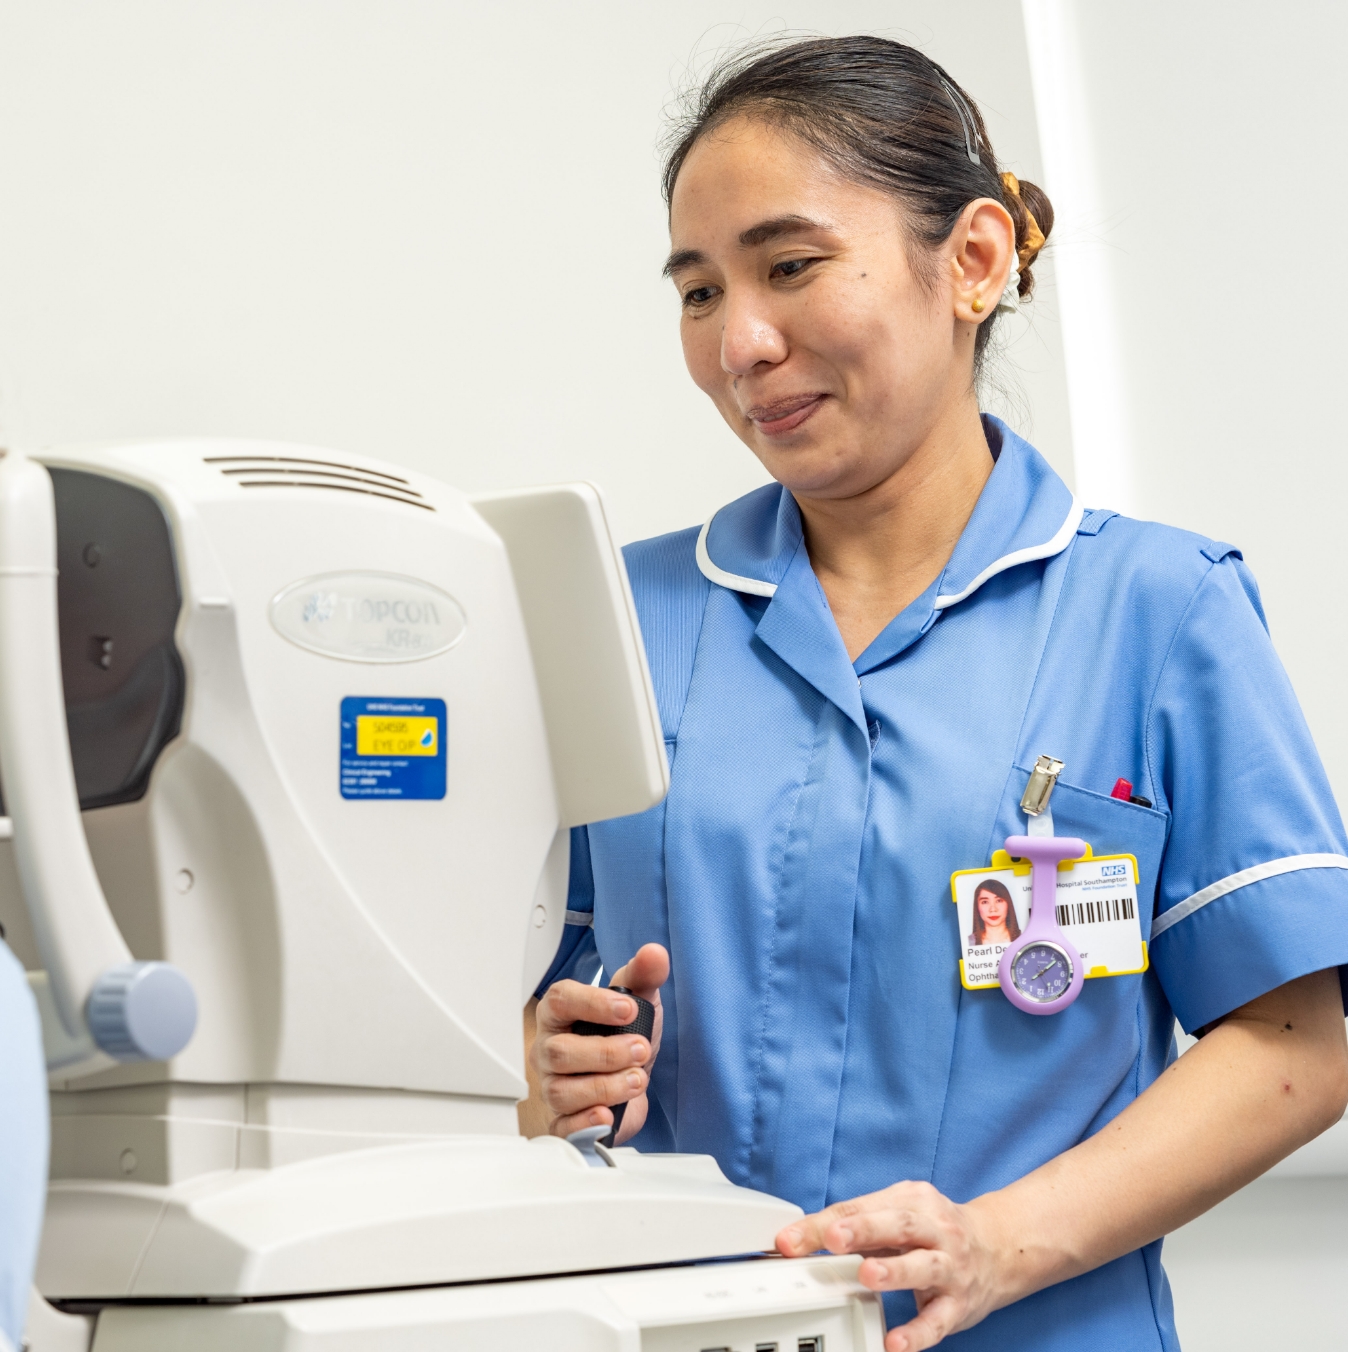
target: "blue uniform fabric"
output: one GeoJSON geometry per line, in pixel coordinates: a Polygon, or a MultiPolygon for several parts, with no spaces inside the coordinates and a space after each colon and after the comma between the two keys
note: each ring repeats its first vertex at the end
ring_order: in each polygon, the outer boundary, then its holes
{"type": "MultiPolygon", "coordinates": [[[[1348,841],[1311,739],[1266,630],[1255,584],[1235,549],[1180,531],[1081,508],[1039,453],[993,418],[984,422],[995,467],[942,576],[850,662],[805,549],[793,498],[772,484],[720,510],[702,536],[691,530],[632,546],[626,553],[672,764],[670,795],[650,812],[586,828],[590,868],[575,894],[593,912],[598,954],[611,972],[650,940],[671,950],[664,1037],[638,1148],[712,1153],[731,1180],[791,1199],[808,1211],[906,1179],[925,1179],[959,1202],[1009,1183],[1097,1131],[1156,1079],[1174,1055],[1173,1017],[1192,1031],[1287,980],[1348,961],[1348,841]],[[1055,1017],[1026,1016],[996,990],[964,991],[958,980],[959,935],[950,872],[980,865],[1027,821],[1017,805],[1038,754],[1067,762],[1051,803],[1058,834],[1084,836],[1098,853],[1136,854],[1150,971],[1088,982],[1076,1004],[1055,1017]],[[1286,870],[1203,900],[1211,885],[1277,859],[1286,870]],[[1108,796],[1120,775],[1151,809],[1108,796]]],[[[1157,1243],[1009,1307],[948,1341],[953,1350],[1033,1346],[1040,1352],[1178,1347],[1157,1243]]],[[[890,1324],[912,1317],[912,1298],[887,1297],[890,1324]]]]}
{"type": "Polygon", "coordinates": [[[7,946],[0,941],[0,1162],[0,1308],[0,1346],[19,1347],[24,1328],[44,1210],[48,1156],[48,1098],[37,1010],[22,967],[7,946]]]}
{"type": "Polygon", "coordinates": [[[582,826],[570,831],[570,844],[567,919],[557,952],[547,972],[536,989],[536,995],[541,996],[552,983],[563,976],[589,984],[601,970],[593,929],[594,890],[588,831],[582,826]],[[580,915],[587,917],[582,923],[579,919],[580,915]]]}

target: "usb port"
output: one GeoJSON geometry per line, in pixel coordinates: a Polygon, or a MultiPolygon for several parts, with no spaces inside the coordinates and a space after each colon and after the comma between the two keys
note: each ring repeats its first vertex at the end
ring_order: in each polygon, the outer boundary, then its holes
{"type": "Polygon", "coordinates": [[[822,1334],[799,1338],[797,1342],[797,1352],[824,1352],[824,1338],[822,1334]]]}

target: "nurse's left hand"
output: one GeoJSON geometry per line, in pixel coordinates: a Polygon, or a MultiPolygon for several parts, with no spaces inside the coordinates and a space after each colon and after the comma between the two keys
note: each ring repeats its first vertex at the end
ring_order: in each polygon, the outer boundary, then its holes
{"type": "Polygon", "coordinates": [[[792,1258],[826,1249],[836,1254],[866,1254],[858,1275],[862,1284],[877,1292],[912,1290],[918,1307],[918,1317],[886,1334],[885,1352],[914,1352],[934,1346],[950,1334],[972,1326],[1006,1302],[995,1278],[1002,1265],[978,1210],[954,1203],[928,1183],[903,1181],[884,1190],[837,1204],[794,1223],[776,1236],[777,1251],[792,1258]]]}

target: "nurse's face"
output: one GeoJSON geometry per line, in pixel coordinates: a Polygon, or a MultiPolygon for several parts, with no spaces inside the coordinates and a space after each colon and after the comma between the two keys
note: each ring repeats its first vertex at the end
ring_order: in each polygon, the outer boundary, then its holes
{"type": "Polygon", "coordinates": [[[979,891],[977,899],[978,908],[985,927],[992,928],[1000,928],[1005,924],[1007,909],[1007,902],[1002,898],[991,892],[985,891],[979,891]]]}
{"type": "Polygon", "coordinates": [[[921,277],[910,264],[902,207],[885,192],[847,180],[805,142],[757,121],[738,118],[697,142],[680,171],[672,199],[670,272],[682,301],[681,335],[687,368],[730,425],[777,480],[802,497],[840,498],[862,493],[889,478],[955,407],[972,399],[974,321],[958,317],[959,285],[968,283],[967,273],[950,266],[960,243],[927,257],[921,277]]]}

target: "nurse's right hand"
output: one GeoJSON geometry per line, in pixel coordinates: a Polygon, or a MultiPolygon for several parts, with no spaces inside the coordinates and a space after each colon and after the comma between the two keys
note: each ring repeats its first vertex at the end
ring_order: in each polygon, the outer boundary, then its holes
{"type": "Polygon", "coordinates": [[[670,974],[668,951],[654,943],[643,946],[628,964],[613,975],[611,984],[626,987],[655,1006],[654,1032],[650,1042],[638,1035],[580,1036],[570,1031],[577,1020],[620,1026],[634,1021],[637,1011],[632,999],[611,990],[567,980],[552,985],[538,1003],[531,1061],[538,1075],[550,1133],[561,1137],[589,1126],[612,1125],[612,1104],[628,1103],[617,1144],[632,1138],[645,1123],[648,1109],[646,1089],[662,1035],[663,1013],[659,990],[670,974]]]}

